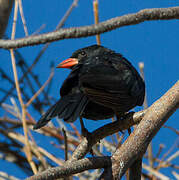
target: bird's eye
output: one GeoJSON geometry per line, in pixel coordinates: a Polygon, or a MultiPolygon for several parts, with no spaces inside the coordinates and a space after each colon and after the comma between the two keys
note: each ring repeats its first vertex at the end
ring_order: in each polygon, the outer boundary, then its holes
{"type": "Polygon", "coordinates": [[[86,52],[85,51],[81,51],[79,55],[81,56],[79,57],[85,57],[86,56],[86,52]]]}

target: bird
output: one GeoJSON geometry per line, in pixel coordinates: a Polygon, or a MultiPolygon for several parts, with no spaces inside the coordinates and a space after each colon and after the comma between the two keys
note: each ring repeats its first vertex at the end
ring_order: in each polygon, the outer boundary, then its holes
{"type": "Polygon", "coordinates": [[[100,45],[92,45],[76,50],[71,56],[71,57],[58,64],[57,68],[66,68],[71,69],[70,73],[63,83],[60,89],[60,94],[61,98],[51,107],[47,111],[34,126],[33,129],[38,129],[44,126],[53,118],[57,116],[62,119],[66,122],[73,122],[80,118],[84,118],[92,120],[100,120],[107,119],[111,118],[115,116],[118,118],[123,117],[130,110],[137,106],[141,106],[143,104],[145,93],[145,84],[141,76],[130,62],[124,57],[119,53],[100,45]]]}

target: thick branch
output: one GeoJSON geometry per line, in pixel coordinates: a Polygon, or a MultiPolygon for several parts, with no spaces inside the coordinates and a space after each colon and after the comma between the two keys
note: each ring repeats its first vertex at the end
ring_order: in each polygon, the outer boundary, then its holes
{"type": "Polygon", "coordinates": [[[141,23],[145,21],[158,20],[162,20],[179,19],[179,7],[171,7],[169,8],[161,8],[147,9],[139,11],[138,13],[125,15],[120,17],[113,18],[109,20],[103,22],[96,25],[86,26],[74,28],[61,29],[57,31],[28,37],[15,40],[0,40],[0,48],[4,48],[8,49],[13,48],[18,48],[26,46],[41,44],[54,41],[65,39],[76,38],[92,36],[113,30],[117,28],[129,25],[137,24],[141,23]]]}
{"type": "Polygon", "coordinates": [[[41,173],[39,173],[29,178],[26,179],[29,180],[47,180],[60,178],[67,177],[74,174],[82,172],[86,170],[93,169],[104,168],[108,166],[111,166],[111,157],[105,156],[107,157],[99,157],[87,158],[73,162],[69,163],[66,163],[65,166],[58,167],[52,168],[49,169],[41,173]]]}
{"type": "Polygon", "coordinates": [[[114,179],[117,179],[118,177],[122,177],[126,170],[130,167],[133,162],[145,152],[148,145],[152,139],[167,120],[179,107],[179,80],[167,93],[158,100],[150,107],[149,107],[142,120],[134,131],[124,143],[115,153],[112,158],[113,162],[112,169],[114,179]]]}

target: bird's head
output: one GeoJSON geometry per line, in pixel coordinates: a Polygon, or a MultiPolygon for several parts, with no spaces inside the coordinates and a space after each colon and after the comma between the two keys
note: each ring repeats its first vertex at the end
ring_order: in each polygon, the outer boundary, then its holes
{"type": "Polygon", "coordinates": [[[72,69],[75,66],[79,64],[84,64],[84,62],[88,57],[101,55],[105,53],[110,53],[114,52],[102,46],[98,45],[91,45],[93,46],[89,46],[78,50],[73,53],[71,57],[63,61],[59,64],[58,63],[57,68],[68,68],[72,69]]]}

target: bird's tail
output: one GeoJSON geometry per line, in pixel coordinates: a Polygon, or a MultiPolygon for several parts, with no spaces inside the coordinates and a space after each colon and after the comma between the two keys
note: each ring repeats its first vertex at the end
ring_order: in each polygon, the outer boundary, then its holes
{"type": "Polygon", "coordinates": [[[88,98],[82,94],[80,93],[78,94],[72,95],[68,95],[63,97],[58,101],[44,114],[33,128],[34,129],[38,129],[44,126],[53,118],[57,116],[60,118],[64,119],[64,121],[71,122],[75,121],[82,113],[84,109],[88,102],[88,98]]]}

